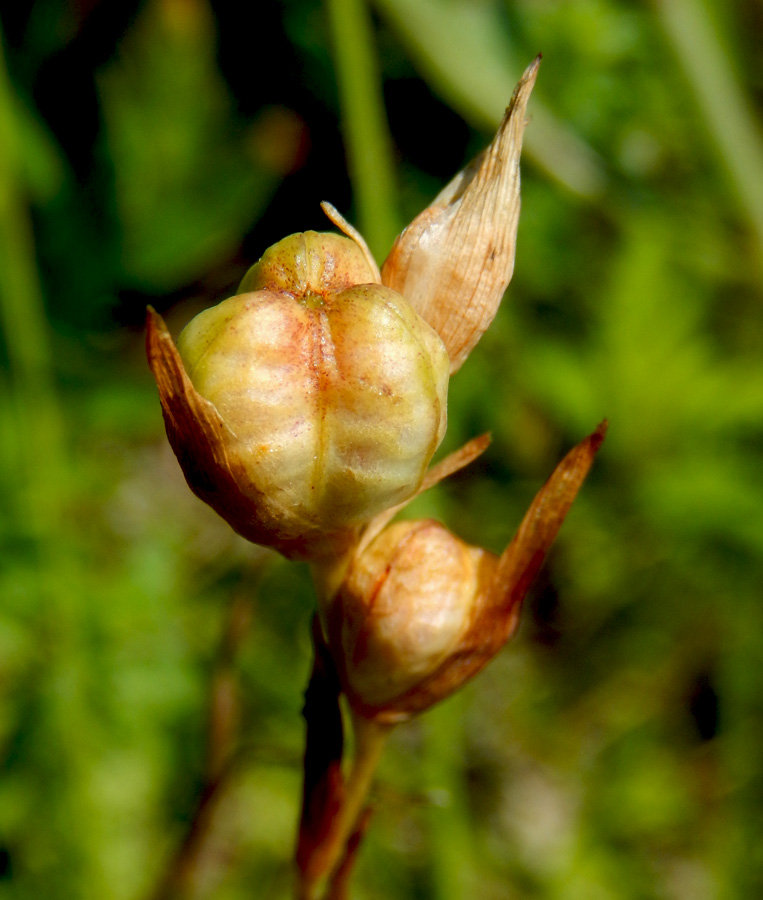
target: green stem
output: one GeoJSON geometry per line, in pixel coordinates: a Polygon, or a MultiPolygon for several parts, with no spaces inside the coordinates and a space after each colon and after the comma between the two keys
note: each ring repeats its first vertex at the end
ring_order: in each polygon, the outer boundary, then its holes
{"type": "Polygon", "coordinates": [[[19,144],[14,95],[5,68],[0,34],[0,273],[0,315],[12,376],[18,439],[16,464],[21,473],[20,513],[30,531],[41,539],[55,529],[55,521],[60,511],[62,456],[62,422],[53,385],[52,356],[37,270],[31,221],[23,188],[22,149],[19,144]]]}
{"type": "Polygon", "coordinates": [[[359,228],[378,260],[384,258],[399,230],[399,217],[394,200],[396,196],[392,144],[388,128],[370,15],[365,0],[325,0],[338,84],[342,124],[350,175],[356,202],[359,228]]]}
{"type": "MultiPolygon", "coordinates": [[[[375,7],[401,40],[418,71],[437,94],[472,126],[490,134],[495,132],[511,95],[512,88],[521,69],[513,57],[513,48],[503,26],[500,4],[486,3],[451,2],[444,13],[442,0],[374,0],[375,7]]],[[[607,186],[608,175],[604,162],[589,145],[534,94],[532,101],[532,125],[525,134],[523,153],[552,178],[574,194],[594,202],[602,198],[607,186]]]]}
{"type": "Polygon", "coordinates": [[[347,783],[345,800],[337,820],[338,843],[343,850],[356,825],[365,802],[388,736],[393,726],[380,724],[353,714],[353,729],[355,737],[355,751],[351,770],[347,783]]]}
{"type": "MultiPolygon", "coordinates": [[[[84,625],[85,593],[81,571],[71,548],[70,523],[63,527],[68,481],[64,420],[55,388],[50,329],[46,317],[37,264],[24,165],[23,130],[18,126],[19,102],[6,71],[0,33],[0,323],[10,368],[10,392],[0,391],[0,403],[8,403],[7,415],[12,421],[9,470],[0,474],[1,488],[8,484],[18,528],[34,545],[34,589],[25,602],[37,614],[31,634],[39,649],[38,694],[46,699],[45,711],[32,733],[55,746],[58,771],[66,773],[57,806],[66,812],[61,820],[62,848],[76,849],[68,836],[76,834],[82,848],[103,829],[102,812],[89,789],[93,778],[87,761],[92,758],[98,729],[85,700],[85,684],[92,685],[84,646],[91,633],[84,625]]],[[[99,897],[108,892],[103,868],[82,859],[71,861],[72,879],[79,880],[81,897],[99,897]]]]}
{"type": "Polygon", "coordinates": [[[687,76],[709,133],[716,145],[740,205],[750,222],[759,246],[763,250],[763,136],[755,121],[749,102],[735,76],[733,63],[715,32],[705,3],[700,0],[655,0],[655,7],[666,33],[687,76]]]}

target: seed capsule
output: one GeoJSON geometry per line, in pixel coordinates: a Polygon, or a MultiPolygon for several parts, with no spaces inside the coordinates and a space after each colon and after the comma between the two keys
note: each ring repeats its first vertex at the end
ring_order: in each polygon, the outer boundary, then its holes
{"type": "Polygon", "coordinates": [[[481,548],[470,546],[435,521],[403,521],[388,526],[367,544],[362,540],[335,596],[322,603],[328,642],[342,685],[356,714],[381,723],[394,723],[420,712],[457,690],[488,663],[517,628],[522,600],[564,520],[604,438],[607,426],[605,422],[564,457],[532,502],[515,535],[500,557],[481,548]]]}
{"type": "Polygon", "coordinates": [[[352,707],[368,717],[390,722],[405,718],[444,695],[432,681],[463,651],[464,644],[476,623],[499,559],[493,553],[466,544],[434,520],[403,521],[389,526],[355,559],[328,615],[329,643],[352,707]],[[428,687],[434,687],[434,698],[428,687]]]}
{"type": "Polygon", "coordinates": [[[383,510],[406,499],[416,491],[445,430],[449,360],[441,340],[398,293],[382,285],[360,247],[348,237],[308,232],[288,237],[269,249],[245,277],[238,294],[196,317],[181,334],[176,351],[157,317],[149,322],[149,355],[160,389],[169,438],[193,490],[220,513],[240,534],[292,557],[314,559],[347,546],[358,527],[383,510]],[[178,354],[169,364],[177,383],[167,385],[168,358],[178,354]],[[200,431],[206,450],[199,455],[200,431]]]}

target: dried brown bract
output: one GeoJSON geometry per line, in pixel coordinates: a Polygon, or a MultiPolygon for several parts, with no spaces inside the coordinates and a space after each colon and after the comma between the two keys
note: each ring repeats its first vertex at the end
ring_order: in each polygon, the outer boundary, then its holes
{"type": "Polygon", "coordinates": [[[382,268],[382,282],[404,295],[415,309],[440,335],[448,351],[452,373],[460,367],[492,321],[513,274],[520,207],[520,176],[519,165],[527,104],[535,82],[540,61],[539,56],[524,73],[515,91],[495,138],[486,150],[444,188],[431,204],[400,235],[382,268]]]}
{"type": "Polygon", "coordinates": [[[482,669],[506,642],[517,626],[521,603],[590,468],[606,431],[606,421],[562,460],[536,496],[512,541],[501,556],[468,545],[434,520],[400,521],[388,527],[354,557],[344,581],[327,612],[329,643],[345,692],[357,714],[385,723],[401,721],[443,699],[482,669]]]}

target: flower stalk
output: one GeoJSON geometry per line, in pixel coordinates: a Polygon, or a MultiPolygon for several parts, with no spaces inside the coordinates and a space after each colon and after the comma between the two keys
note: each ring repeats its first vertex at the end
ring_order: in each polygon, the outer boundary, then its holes
{"type": "Polygon", "coordinates": [[[320,624],[316,618],[313,630],[315,659],[303,713],[307,723],[303,804],[296,856],[298,875],[297,900],[317,900],[322,896],[329,900],[340,897],[340,885],[345,883],[369,817],[369,811],[364,808],[369,789],[391,727],[351,715],[354,749],[350,771],[345,782],[341,769],[344,745],[344,731],[339,701],[341,689],[329,651],[324,642],[320,624]]]}
{"type": "Polygon", "coordinates": [[[344,235],[309,233],[291,235],[267,250],[244,278],[237,294],[190,322],[175,345],[159,315],[148,310],[147,355],[158,386],[168,437],[192,490],[249,540],[310,563],[318,600],[313,629],[314,666],[305,699],[306,741],[302,811],[296,851],[298,900],[342,900],[369,817],[367,797],[389,731],[453,693],[484,668],[517,629],[522,602],[589,471],[606,432],[606,421],[566,455],[538,492],[510,543],[500,555],[467,544],[435,520],[392,521],[413,498],[481,455],[490,437],[478,437],[430,468],[446,427],[448,383],[491,323],[513,273],[519,211],[519,161],[527,107],[541,57],[523,73],[494,141],[400,234],[380,270],[361,236],[327,203],[323,210],[344,235]],[[344,717],[351,723],[355,752],[344,774],[344,717]]]}
{"type": "Polygon", "coordinates": [[[348,873],[347,862],[352,863],[354,853],[359,844],[368,822],[370,811],[366,806],[368,794],[392,726],[353,716],[352,721],[355,744],[351,766],[345,788],[343,801],[337,810],[325,839],[307,872],[301,873],[298,896],[300,900],[317,900],[322,896],[329,900],[334,900],[339,887],[348,873]]]}

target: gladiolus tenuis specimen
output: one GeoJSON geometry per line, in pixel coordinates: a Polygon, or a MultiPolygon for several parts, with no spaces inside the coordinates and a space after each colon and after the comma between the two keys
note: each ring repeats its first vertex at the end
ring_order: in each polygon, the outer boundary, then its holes
{"type": "MultiPolygon", "coordinates": [[[[500,556],[466,544],[435,521],[389,523],[397,509],[382,513],[366,527],[352,553],[337,567],[315,565],[322,628],[315,628],[316,664],[304,712],[308,725],[305,792],[297,860],[301,873],[299,897],[305,899],[344,897],[346,881],[368,818],[362,808],[388,730],[454,692],[484,667],[515,631],[522,601],[591,466],[606,429],[605,423],[566,456],[533,501],[514,539],[500,556]],[[354,761],[345,782],[341,771],[342,725],[337,702],[343,692],[350,706],[355,742],[354,761]]],[[[400,235],[382,269],[382,281],[400,291],[443,339],[453,372],[458,369],[492,321],[512,274],[519,209],[519,160],[526,105],[537,73],[539,59],[523,75],[494,141],[476,161],[450,183],[434,202],[400,235]]],[[[486,444],[475,442],[430,472],[426,488],[482,451],[486,444]]]]}
{"type": "Polygon", "coordinates": [[[523,598],[587,474],[605,432],[604,424],[566,456],[533,501],[512,542],[500,556],[466,544],[436,521],[391,522],[396,513],[418,494],[474,459],[488,444],[478,438],[426,471],[445,430],[448,376],[460,367],[494,317],[513,270],[519,207],[519,162],[526,109],[540,60],[536,60],[521,78],[495,139],[476,161],[456,177],[400,236],[380,272],[361,237],[329,206],[323,207],[347,237],[309,232],[288,237],[269,249],[245,277],[237,295],[191,321],[175,346],[159,316],[149,311],[147,345],[150,364],[158,384],[168,436],[191,488],[246,538],[311,563],[319,602],[314,632],[315,666],[306,698],[307,735],[303,808],[297,853],[299,900],[337,900],[345,896],[346,882],[366,823],[365,798],[387,732],[447,696],[482,669],[515,631],[523,598]],[[355,734],[355,756],[346,781],[342,772],[343,740],[340,694],[346,695],[355,734]]]}

